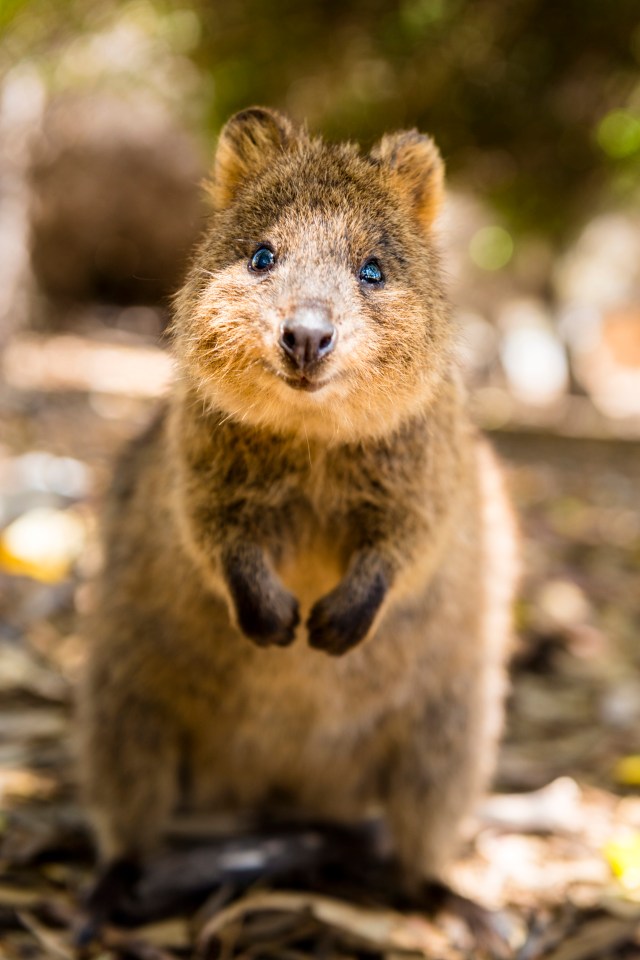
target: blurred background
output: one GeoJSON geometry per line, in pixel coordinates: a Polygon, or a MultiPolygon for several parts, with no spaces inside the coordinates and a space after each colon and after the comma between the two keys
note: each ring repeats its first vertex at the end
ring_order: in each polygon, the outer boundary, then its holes
{"type": "MultiPolygon", "coordinates": [[[[159,0],[1,0],[0,19],[0,703],[7,723],[0,727],[0,804],[63,796],[71,781],[66,741],[69,692],[83,656],[76,618],[88,601],[86,582],[99,561],[95,519],[115,451],[146,422],[171,373],[164,333],[171,299],[206,215],[200,190],[220,127],[231,113],[254,103],[279,107],[328,137],[357,139],[368,146],[386,130],[414,126],[435,136],[448,168],[449,196],[439,226],[475,418],[493,437],[505,460],[523,531],[524,578],[517,614],[519,635],[508,729],[498,778],[501,789],[532,790],[565,773],[616,798],[633,798],[640,781],[640,86],[640,8],[636,0],[517,0],[320,0],[163,2],[159,0]]],[[[546,895],[552,853],[546,847],[539,896],[546,895]]],[[[625,815],[640,827],[640,809],[627,805],[625,815]]]]}
{"type": "Polygon", "coordinates": [[[441,226],[469,378],[484,389],[477,399],[485,418],[498,424],[518,416],[563,420],[569,429],[602,429],[598,415],[616,419],[615,432],[637,435],[640,410],[638,294],[640,289],[640,20],[636,0],[616,0],[604,10],[599,0],[526,0],[506,4],[498,0],[349,0],[345,3],[284,0],[272,8],[254,0],[225,3],[92,0],[4,0],[0,12],[0,202],[0,245],[4,276],[0,298],[0,335],[4,342],[19,330],[83,330],[96,325],[157,337],[165,325],[168,298],[179,283],[187,254],[203,222],[200,181],[206,172],[218,129],[231,113],[255,102],[280,107],[329,137],[359,139],[366,147],[386,130],[414,126],[435,135],[449,170],[450,198],[441,226]],[[570,402],[584,396],[591,404],[570,402]]]}

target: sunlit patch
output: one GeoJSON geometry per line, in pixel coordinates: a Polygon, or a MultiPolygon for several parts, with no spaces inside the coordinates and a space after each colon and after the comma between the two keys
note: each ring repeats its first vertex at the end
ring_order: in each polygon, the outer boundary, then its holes
{"type": "Polygon", "coordinates": [[[523,324],[505,331],[500,350],[502,364],[510,386],[514,394],[526,402],[541,405],[552,403],[564,395],[569,381],[568,365],[565,353],[552,328],[537,324],[523,324]]]}

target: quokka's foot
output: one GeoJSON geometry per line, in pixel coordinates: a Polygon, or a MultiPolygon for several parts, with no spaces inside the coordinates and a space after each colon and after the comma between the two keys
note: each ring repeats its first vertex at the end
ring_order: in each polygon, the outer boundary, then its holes
{"type": "Polygon", "coordinates": [[[108,863],[100,873],[83,906],[83,918],[74,936],[75,945],[79,948],[87,947],[94,941],[99,940],[102,929],[125,903],[133,898],[136,885],[141,875],[140,865],[132,860],[121,858],[108,863]]]}

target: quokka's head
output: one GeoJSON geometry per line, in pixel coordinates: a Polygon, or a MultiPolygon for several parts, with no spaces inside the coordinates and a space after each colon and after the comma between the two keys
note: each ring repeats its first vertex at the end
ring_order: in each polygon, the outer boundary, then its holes
{"type": "Polygon", "coordinates": [[[176,299],[175,327],[181,376],[195,386],[209,407],[250,424],[279,432],[349,441],[383,435],[430,401],[449,364],[450,331],[438,260],[430,233],[443,194],[443,165],[433,140],[414,131],[387,135],[365,156],[352,144],[326,144],[272,110],[253,108],[235,115],[223,129],[217,148],[210,187],[214,210],[210,227],[194,261],[187,283],[176,299]]]}

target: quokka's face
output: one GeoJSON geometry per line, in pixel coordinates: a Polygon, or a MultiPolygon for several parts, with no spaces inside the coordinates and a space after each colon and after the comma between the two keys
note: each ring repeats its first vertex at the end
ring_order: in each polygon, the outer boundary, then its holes
{"type": "Polygon", "coordinates": [[[430,226],[441,197],[442,166],[431,140],[413,133],[384,138],[368,157],[349,145],[331,146],[310,138],[276,113],[255,109],[236,116],[223,131],[216,156],[212,188],[215,211],[212,227],[200,250],[187,284],[178,299],[176,330],[184,372],[195,377],[202,396],[225,415],[284,433],[350,440],[387,433],[408,413],[427,402],[447,363],[449,337],[447,311],[441,289],[437,257],[430,240],[430,226]]]}

